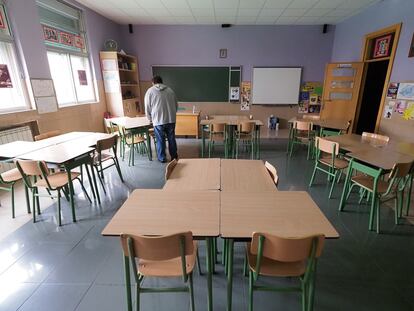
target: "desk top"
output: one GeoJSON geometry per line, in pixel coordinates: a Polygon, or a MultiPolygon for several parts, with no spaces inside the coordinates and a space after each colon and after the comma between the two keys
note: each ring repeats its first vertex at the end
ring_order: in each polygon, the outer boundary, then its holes
{"type": "Polygon", "coordinates": [[[304,121],[309,122],[315,125],[319,126],[323,128],[341,130],[346,130],[348,127],[348,120],[336,119],[319,119],[321,120],[306,119],[295,117],[288,120],[289,123],[292,123],[296,121],[304,121]]]}
{"type": "Polygon", "coordinates": [[[234,192],[221,192],[221,219],[220,230],[221,236],[229,238],[250,238],[253,232],[265,232],[286,237],[297,237],[320,233],[324,234],[327,238],[338,238],[339,234],[322,212],[307,192],[301,191],[277,191],[255,192],[242,191],[234,192]]]}
{"type": "Polygon", "coordinates": [[[103,235],[118,235],[125,233],[140,235],[165,235],[185,231],[192,231],[193,235],[198,237],[213,236],[219,236],[220,206],[220,191],[168,191],[152,189],[139,189],[134,191],[123,205],[114,216],[102,232],[103,235]]]}
{"type": "Polygon", "coordinates": [[[221,190],[224,191],[276,191],[277,189],[262,160],[244,160],[222,159],[221,162],[221,190]]]}
{"type": "Polygon", "coordinates": [[[381,168],[385,170],[391,170],[396,163],[408,163],[414,161],[414,156],[412,156],[396,152],[392,150],[385,148],[372,148],[370,149],[362,150],[346,154],[349,156],[357,160],[376,167],[381,168]]]}
{"type": "Polygon", "coordinates": [[[231,119],[233,118],[226,119],[222,118],[218,119],[214,118],[215,119],[207,119],[209,120],[204,119],[200,121],[200,125],[209,125],[219,123],[224,123],[228,125],[238,125],[242,123],[243,122],[253,122],[257,125],[255,126],[262,126],[265,124],[260,120],[251,120],[247,118],[248,119],[231,119]]]}
{"type": "Polygon", "coordinates": [[[220,190],[220,159],[180,159],[173,170],[169,178],[164,186],[164,190],[220,190]]]}
{"type": "Polygon", "coordinates": [[[132,117],[134,118],[126,117],[115,117],[117,118],[112,118],[107,120],[117,125],[125,127],[125,129],[130,129],[143,127],[147,127],[152,125],[149,120],[145,117],[132,117]]]}
{"type": "Polygon", "coordinates": [[[62,144],[54,145],[50,146],[27,153],[20,155],[19,158],[28,160],[43,161],[48,163],[59,164],[63,164],[74,159],[90,152],[94,150],[94,148],[78,145],[74,142],[67,142],[62,144]]]}
{"type": "Polygon", "coordinates": [[[9,159],[15,158],[25,153],[33,151],[39,149],[39,148],[34,142],[26,141],[16,141],[0,145],[0,158],[4,158],[9,159]]]}
{"type": "Polygon", "coordinates": [[[323,138],[330,141],[339,143],[339,148],[351,152],[358,152],[360,151],[384,149],[388,144],[378,140],[364,139],[361,135],[355,134],[345,134],[347,135],[342,135],[325,137],[323,138]]]}

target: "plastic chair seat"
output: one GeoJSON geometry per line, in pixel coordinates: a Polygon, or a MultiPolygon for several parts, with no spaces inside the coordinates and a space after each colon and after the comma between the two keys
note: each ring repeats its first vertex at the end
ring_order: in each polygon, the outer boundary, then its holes
{"type": "MultiPolygon", "coordinates": [[[[178,277],[183,275],[182,269],[181,256],[173,259],[161,261],[156,261],[146,260],[140,259],[138,265],[139,273],[145,276],[162,277],[178,277]]],[[[186,256],[186,267],[187,275],[193,271],[196,260],[197,246],[197,242],[193,240],[194,249],[193,254],[186,256]]]]}
{"type": "MultiPolygon", "coordinates": [[[[334,168],[339,169],[344,169],[344,168],[348,167],[349,162],[343,159],[337,158],[335,158],[334,164],[334,168]]],[[[325,165],[332,166],[332,157],[326,156],[328,157],[323,157],[318,160],[325,165]]]]}
{"type": "MultiPolygon", "coordinates": [[[[352,181],[362,187],[367,189],[371,191],[373,191],[374,185],[374,180],[372,177],[364,175],[358,175],[353,177],[352,176],[352,181]]],[[[377,193],[383,193],[387,192],[387,191],[389,184],[388,182],[382,180],[378,180],[377,189],[377,193]]]]}
{"type": "MultiPolygon", "coordinates": [[[[49,183],[52,188],[60,188],[68,184],[68,177],[67,172],[58,172],[47,176],[49,183]]],[[[35,185],[37,187],[48,187],[48,186],[45,179],[39,179],[35,185]]],[[[73,180],[80,176],[80,173],[75,172],[71,172],[71,180],[73,180]]]]}
{"type": "MultiPolygon", "coordinates": [[[[263,256],[261,261],[260,270],[260,275],[268,276],[289,277],[300,276],[304,274],[306,269],[306,261],[290,262],[282,262],[270,259],[263,256]]],[[[251,248],[251,243],[246,243],[246,248],[248,263],[249,266],[252,271],[256,271],[256,262],[257,256],[250,252],[251,248]]]]}
{"type": "Polygon", "coordinates": [[[22,177],[18,169],[16,168],[15,168],[1,174],[1,178],[6,182],[14,182],[19,180],[23,178],[22,177]]]}

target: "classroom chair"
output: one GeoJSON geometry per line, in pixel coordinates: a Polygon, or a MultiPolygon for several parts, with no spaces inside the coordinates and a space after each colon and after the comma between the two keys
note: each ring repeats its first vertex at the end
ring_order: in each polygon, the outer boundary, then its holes
{"type": "Polygon", "coordinates": [[[297,144],[302,145],[306,145],[308,150],[307,153],[307,159],[309,159],[309,156],[313,147],[313,143],[315,135],[313,131],[313,123],[306,121],[295,121],[291,130],[289,146],[290,147],[289,156],[291,157],[293,152],[294,146],[297,144]]]}
{"type": "Polygon", "coordinates": [[[363,132],[362,135],[362,139],[369,142],[380,145],[385,145],[389,142],[390,138],[388,136],[372,133],[367,132],[363,132]]]}
{"type": "Polygon", "coordinates": [[[351,159],[347,179],[345,186],[346,193],[344,198],[341,201],[339,210],[343,212],[346,201],[348,200],[353,188],[356,186],[369,193],[371,197],[371,204],[369,220],[369,230],[373,230],[374,218],[376,218],[376,232],[380,234],[380,204],[393,199],[395,200],[395,224],[398,224],[402,214],[403,198],[403,193],[407,184],[408,184],[409,176],[413,169],[414,162],[406,163],[396,163],[386,178],[384,178],[382,169],[375,169],[357,162],[353,159],[351,159]],[[360,172],[361,173],[351,177],[353,170],[360,172]]]}
{"type": "Polygon", "coordinates": [[[39,141],[45,139],[60,135],[61,135],[61,131],[59,130],[54,130],[42,134],[36,135],[34,138],[35,141],[39,141]]]}
{"type": "Polygon", "coordinates": [[[113,166],[115,166],[119,176],[122,182],[124,181],[118,159],[117,154],[118,137],[114,134],[112,137],[100,140],[97,141],[96,145],[96,149],[93,160],[93,164],[105,193],[106,191],[104,185],[104,176],[103,171],[113,166]],[[103,163],[109,163],[110,160],[112,163],[108,165],[103,166],[103,163]],[[112,150],[112,153],[103,152],[107,150],[112,150]]]}
{"type": "Polygon", "coordinates": [[[247,263],[249,274],[249,289],[248,310],[253,311],[253,301],[254,291],[268,291],[291,292],[296,291],[302,293],[302,310],[313,310],[315,283],[317,260],[321,255],[324,244],[325,236],[318,234],[306,237],[290,238],[281,237],[265,233],[255,233],[253,234],[251,243],[246,243],[246,251],[247,263]],[[275,277],[295,277],[299,278],[300,286],[275,286],[255,285],[260,276],[275,277]]]}
{"type": "Polygon", "coordinates": [[[267,161],[265,162],[265,166],[270,176],[274,182],[276,187],[278,186],[278,181],[279,179],[276,168],[271,164],[267,161]]]}
{"type": "MultiPolygon", "coordinates": [[[[15,183],[22,179],[22,176],[17,168],[12,169],[4,172],[0,174],[0,190],[3,190],[11,192],[12,214],[12,218],[15,218],[15,183]]],[[[28,197],[28,191],[26,187],[25,190],[26,199],[27,207],[27,212],[30,213],[30,205],[28,197]]],[[[0,167],[1,169],[1,165],[0,163],[0,167]]]]}
{"type": "Polygon", "coordinates": [[[110,134],[114,134],[119,135],[118,127],[117,125],[112,123],[111,120],[112,119],[108,119],[104,118],[104,122],[106,133],[110,134]]]}
{"type": "MultiPolygon", "coordinates": [[[[59,172],[51,173],[49,169],[44,161],[22,160],[17,160],[16,165],[20,173],[27,188],[28,188],[32,191],[33,207],[33,222],[36,222],[36,206],[38,215],[41,215],[39,197],[44,195],[39,194],[38,187],[44,188],[49,191],[45,196],[58,199],[58,208],[57,213],[58,225],[61,226],[61,195],[63,191],[66,198],[70,195],[70,191],[67,190],[69,186],[68,173],[66,172],[59,172]],[[57,191],[57,197],[49,193],[53,191],[57,191]]],[[[71,172],[70,175],[71,180],[78,180],[87,199],[91,204],[91,200],[84,186],[82,181],[79,177],[81,173],[71,172]]],[[[74,222],[76,218],[75,211],[73,207],[72,211],[72,215],[74,222]]],[[[73,200],[73,195],[70,199],[73,200]]]]}
{"type": "Polygon", "coordinates": [[[174,159],[168,163],[166,167],[165,176],[165,180],[166,182],[169,178],[177,163],[177,161],[178,160],[174,159]]]}
{"type": "Polygon", "coordinates": [[[314,169],[310,180],[309,187],[311,187],[313,183],[317,171],[320,171],[328,175],[328,181],[332,181],[331,188],[329,194],[329,198],[331,198],[334,187],[341,177],[342,171],[348,167],[348,161],[347,161],[339,156],[339,143],[329,141],[320,137],[316,137],[315,140],[316,155],[315,160],[314,169]]]}
{"type": "Polygon", "coordinates": [[[250,148],[251,158],[252,160],[254,157],[254,148],[256,143],[255,138],[255,131],[256,123],[254,122],[248,121],[246,122],[241,122],[237,127],[235,135],[235,155],[236,159],[238,158],[239,150],[239,145],[241,141],[244,147],[247,152],[250,148]]]}
{"type": "MultiPolygon", "coordinates": [[[[140,295],[145,293],[182,292],[188,292],[190,296],[191,311],[195,311],[195,307],[193,285],[193,271],[196,260],[197,248],[197,242],[193,240],[192,232],[183,232],[165,236],[140,236],[125,234],[121,234],[121,241],[125,264],[125,274],[129,275],[130,266],[132,269],[136,284],[136,310],[140,311],[140,295]],[[186,286],[169,288],[154,288],[142,287],[142,281],[144,277],[179,277],[181,275],[186,286]]],[[[132,306],[132,296],[127,294],[127,302],[128,306],[132,306]]]]}
{"type": "Polygon", "coordinates": [[[228,145],[227,137],[226,124],[224,123],[214,123],[212,124],[211,124],[209,133],[208,150],[209,158],[211,157],[211,153],[213,149],[217,142],[221,142],[223,144],[224,148],[225,158],[227,158],[227,152],[228,148],[227,143],[228,145]]]}
{"type": "Polygon", "coordinates": [[[125,146],[129,147],[128,162],[129,166],[134,166],[135,152],[139,152],[141,155],[148,152],[146,144],[146,139],[140,132],[136,132],[135,128],[127,130],[123,127],[119,125],[119,135],[121,139],[121,150],[120,152],[122,156],[123,161],[125,157],[125,146]]]}

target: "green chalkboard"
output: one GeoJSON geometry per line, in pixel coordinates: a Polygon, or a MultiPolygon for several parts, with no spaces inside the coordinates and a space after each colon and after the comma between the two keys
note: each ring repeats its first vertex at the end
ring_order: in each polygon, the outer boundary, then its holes
{"type": "Polygon", "coordinates": [[[226,67],[206,67],[184,66],[152,66],[153,75],[158,75],[162,77],[164,83],[175,91],[178,101],[185,102],[225,102],[229,101],[229,93],[230,81],[232,86],[240,86],[240,67],[226,67]],[[235,68],[239,68],[238,72],[235,68]]]}

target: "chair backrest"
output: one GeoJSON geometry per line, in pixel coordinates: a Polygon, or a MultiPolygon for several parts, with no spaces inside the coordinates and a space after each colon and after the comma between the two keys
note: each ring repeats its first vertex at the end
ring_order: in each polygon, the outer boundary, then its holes
{"type": "Polygon", "coordinates": [[[48,174],[49,170],[45,162],[41,161],[27,160],[16,160],[16,165],[19,169],[21,173],[27,176],[42,176],[43,174],[42,170],[48,174]]]}
{"type": "Polygon", "coordinates": [[[111,121],[111,119],[108,119],[104,118],[104,122],[106,131],[108,134],[112,134],[117,132],[118,130],[118,126],[114,125],[111,121]]]}
{"type": "Polygon", "coordinates": [[[313,127],[313,126],[312,122],[304,121],[295,121],[294,124],[294,129],[298,130],[299,131],[310,131],[313,127]]]}
{"type": "MultiPolygon", "coordinates": [[[[114,148],[115,150],[116,151],[117,141],[117,137],[118,136],[114,135],[110,137],[105,139],[98,140],[96,144],[96,149],[98,153],[101,153],[103,150],[107,150],[111,148],[114,148]]],[[[116,153],[115,151],[115,155],[116,153]]]]}
{"type": "Polygon", "coordinates": [[[238,127],[239,127],[239,132],[246,133],[250,133],[254,130],[255,126],[255,122],[248,121],[250,122],[241,122],[238,127]]]}
{"type": "Polygon", "coordinates": [[[339,145],[337,142],[333,142],[320,137],[316,137],[315,140],[315,144],[316,148],[325,153],[331,154],[338,155],[339,151],[339,145]]]}
{"type": "Polygon", "coordinates": [[[315,257],[316,258],[320,257],[324,244],[325,236],[321,234],[317,234],[305,237],[291,238],[280,237],[266,233],[258,233],[254,232],[252,237],[251,248],[251,253],[257,255],[258,253],[259,242],[260,236],[264,237],[263,250],[263,256],[273,260],[276,260],[282,262],[297,262],[305,260],[310,257],[314,241],[316,242],[315,257]]]}
{"type": "Polygon", "coordinates": [[[372,141],[378,141],[386,143],[388,143],[390,138],[388,136],[372,133],[367,132],[363,132],[362,135],[363,139],[369,140],[372,141]]]}
{"type": "Polygon", "coordinates": [[[191,255],[194,251],[193,239],[192,232],[183,232],[165,236],[141,236],[125,234],[121,234],[121,242],[124,254],[130,257],[128,246],[128,238],[132,239],[132,244],[134,252],[134,257],[146,260],[160,261],[167,260],[179,257],[182,255],[191,255]],[[183,251],[182,253],[181,247],[183,247],[183,251]]]}
{"type": "Polygon", "coordinates": [[[55,131],[51,131],[41,134],[37,135],[34,137],[35,141],[38,141],[52,137],[57,136],[61,134],[61,131],[59,130],[53,130],[55,131]]]}
{"type": "Polygon", "coordinates": [[[214,123],[211,125],[211,129],[212,133],[224,133],[225,129],[225,123],[214,123]]]}
{"type": "Polygon", "coordinates": [[[390,173],[389,176],[390,179],[395,178],[403,178],[405,177],[411,172],[414,165],[414,162],[409,162],[407,163],[398,163],[394,164],[393,168],[390,173]]]}
{"type": "Polygon", "coordinates": [[[278,181],[279,179],[276,168],[271,164],[267,161],[265,162],[265,166],[269,174],[273,180],[276,186],[278,185],[278,181]]]}
{"type": "Polygon", "coordinates": [[[170,161],[166,167],[165,176],[165,180],[168,180],[177,163],[177,160],[176,159],[172,159],[174,160],[170,161]]]}
{"type": "Polygon", "coordinates": [[[307,114],[303,115],[303,119],[306,120],[320,120],[320,115],[305,115],[307,114]]]}

